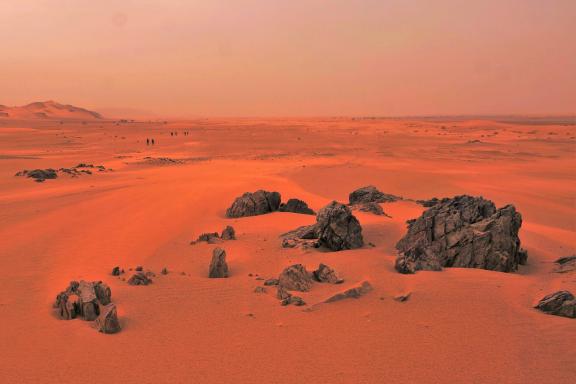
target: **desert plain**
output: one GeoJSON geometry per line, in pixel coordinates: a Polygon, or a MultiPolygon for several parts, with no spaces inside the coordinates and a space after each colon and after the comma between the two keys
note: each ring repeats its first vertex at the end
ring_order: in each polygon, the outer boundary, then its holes
{"type": "Polygon", "coordinates": [[[555,273],[555,259],[576,253],[576,127],[574,118],[492,117],[440,117],[432,118],[216,118],[181,121],[142,121],[0,118],[0,381],[7,383],[313,383],[574,383],[576,372],[576,322],[572,319],[544,314],[532,308],[544,295],[561,289],[576,292],[576,273],[555,273]],[[394,270],[395,244],[406,233],[406,221],[418,217],[425,209],[412,200],[448,197],[464,194],[486,197],[499,207],[512,203],[524,218],[519,237],[528,254],[528,262],[513,273],[457,268],[403,275],[394,270]],[[330,252],[317,249],[282,248],[280,234],[314,222],[314,216],[280,212],[251,217],[225,218],[225,211],[239,194],[262,189],[281,192],[282,199],[300,198],[316,211],[333,200],[347,202],[349,193],[366,184],[406,199],[381,205],[388,217],[354,210],[367,245],[359,249],[330,252]],[[99,333],[82,320],[61,321],[52,312],[53,299],[72,280],[102,280],[110,286],[123,331],[112,335],[99,333]],[[317,284],[301,295],[306,306],[280,306],[273,289],[256,293],[263,279],[277,277],[282,269],[297,262],[313,269],[323,262],[337,270],[345,282],[337,285],[317,284]],[[107,170],[73,177],[66,174],[40,183],[14,174],[24,169],[72,167],[80,163],[103,165],[107,170]],[[212,251],[218,245],[226,250],[231,275],[226,279],[209,279],[207,275],[212,251]],[[215,244],[189,244],[202,233],[222,230],[227,224],[235,227],[237,240],[215,244]],[[319,305],[324,299],[367,280],[375,289],[360,298],[319,305]],[[149,286],[128,286],[129,270],[140,265],[156,274],[149,286]],[[126,270],[126,275],[110,275],[116,265],[126,270]],[[393,298],[410,292],[410,299],[402,303],[393,298]]]}

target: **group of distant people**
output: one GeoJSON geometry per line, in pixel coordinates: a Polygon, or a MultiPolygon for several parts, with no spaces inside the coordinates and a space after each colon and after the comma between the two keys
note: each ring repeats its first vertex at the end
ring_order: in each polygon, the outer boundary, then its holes
{"type": "MultiPolygon", "coordinates": [[[[172,132],[170,132],[170,135],[173,136],[177,136],[178,134],[178,132],[176,131],[172,132]]],[[[186,137],[189,133],[188,131],[184,131],[183,133],[186,137]]]]}
{"type": "MultiPolygon", "coordinates": [[[[149,145],[155,145],[155,139],[153,138],[146,138],[146,144],[149,145]]],[[[177,136],[178,134],[177,130],[169,133],[171,134],[169,135],[173,136],[177,136]]],[[[190,135],[188,131],[183,131],[185,132],[181,132],[186,136],[190,135]]]]}

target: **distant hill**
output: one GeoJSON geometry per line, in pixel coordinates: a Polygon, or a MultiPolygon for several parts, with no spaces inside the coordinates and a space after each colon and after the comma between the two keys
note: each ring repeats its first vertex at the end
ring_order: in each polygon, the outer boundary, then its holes
{"type": "Polygon", "coordinates": [[[85,120],[91,120],[104,119],[99,113],[71,105],[66,105],[53,101],[46,101],[44,102],[35,102],[22,106],[14,106],[12,107],[0,105],[0,118],[27,119],[62,119],[85,120]]]}

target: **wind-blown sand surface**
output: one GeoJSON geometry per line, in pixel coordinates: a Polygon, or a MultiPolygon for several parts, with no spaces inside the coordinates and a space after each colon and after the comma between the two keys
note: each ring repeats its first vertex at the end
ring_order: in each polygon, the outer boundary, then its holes
{"type": "Polygon", "coordinates": [[[241,383],[573,383],[576,376],[576,322],[571,319],[546,315],[531,308],[539,298],[560,288],[576,292],[575,273],[553,274],[554,259],[576,253],[576,131],[574,122],[464,120],[288,119],[281,120],[217,119],[162,123],[146,123],[17,121],[0,119],[0,375],[5,383],[241,383]],[[394,270],[395,244],[405,232],[406,220],[417,217],[424,209],[410,200],[382,205],[391,218],[354,211],[362,225],[365,240],[376,246],[338,252],[281,248],[279,235],[298,226],[314,223],[314,216],[278,212],[250,218],[226,219],[223,213],[237,195],[262,188],[281,192],[283,200],[293,197],[305,200],[315,211],[334,199],[345,203],[351,190],[371,183],[383,191],[414,199],[451,196],[459,194],[481,195],[501,206],[512,202],[524,217],[520,237],[529,254],[528,265],[511,274],[458,268],[403,276],[394,270]],[[375,290],[359,299],[315,306],[313,311],[303,311],[306,307],[280,306],[273,289],[262,295],[252,291],[263,282],[254,277],[276,277],[283,268],[298,261],[313,270],[321,261],[335,268],[345,280],[343,285],[318,284],[302,296],[309,306],[367,279],[375,290]],[[61,321],[52,315],[51,302],[70,280],[103,280],[111,286],[123,330],[115,335],[102,335],[81,320],[61,321]],[[221,230],[227,224],[235,227],[238,240],[219,244],[227,250],[230,279],[207,279],[213,244],[188,244],[202,232],[221,230]],[[71,178],[65,175],[40,183],[13,174],[23,169],[70,167],[82,163],[102,164],[114,170],[71,178]],[[141,265],[158,273],[152,285],[135,287],[109,274],[116,264],[126,269],[141,265]],[[393,296],[411,291],[408,302],[398,303],[393,296]],[[173,164],[145,157],[180,159],[182,163],[173,164]],[[146,138],[155,138],[155,146],[146,146],[146,138]],[[166,276],[158,274],[164,266],[171,272],[166,276]]]}

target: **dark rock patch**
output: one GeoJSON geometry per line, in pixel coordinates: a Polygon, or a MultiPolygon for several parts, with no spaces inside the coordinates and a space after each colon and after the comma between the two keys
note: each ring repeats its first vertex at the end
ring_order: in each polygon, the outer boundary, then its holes
{"type": "Polygon", "coordinates": [[[553,315],[571,318],[576,318],[576,299],[574,295],[567,291],[558,291],[548,295],[541,299],[535,307],[537,309],[545,313],[553,315]]]}
{"type": "Polygon", "coordinates": [[[222,231],[221,236],[220,236],[222,240],[236,240],[236,236],[235,231],[233,227],[228,225],[222,231]]]}
{"type": "Polygon", "coordinates": [[[231,218],[235,218],[260,215],[276,211],[280,208],[281,196],[279,192],[270,192],[262,190],[257,191],[252,193],[248,192],[237,198],[235,200],[226,212],[226,217],[231,218]]]}
{"type": "Polygon", "coordinates": [[[305,267],[301,264],[295,264],[284,269],[279,276],[279,286],[287,290],[292,291],[298,291],[305,292],[309,291],[312,285],[312,274],[307,271],[305,267]]]}
{"type": "Polygon", "coordinates": [[[464,195],[449,199],[444,199],[424,212],[420,218],[408,221],[408,233],[397,243],[396,247],[400,253],[395,265],[397,270],[402,273],[413,273],[418,270],[440,270],[445,267],[477,268],[505,272],[511,272],[517,270],[519,264],[526,263],[527,253],[521,249],[518,234],[523,219],[512,204],[497,210],[493,203],[480,197],[473,197],[464,195]]]}
{"type": "Polygon", "coordinates": [[[574,271],[576,271],[576,255],[572,255],[572,256],[563,257],[558,259],[555,261],[556,267],[553,272],[560,273],[564,273],[574,271]]]}
{"type": "Polygon", "coordinates": [[[326,265],[321,263],[318,268],[318,269],[313,272],[313,275],[316,281],[325,283],[336,284],[341,284],[344,280],[339,277],[334,269],[326,265]]]}
{"type": "Polygon", "coordinates": [[[308,207],[307,203],[301,200],[297,199],[289,199],[286,203],[282,203],[279,207],[279,211],[284,212],[290,212],[294,213],[314,215],[316,213],[312,209],[308,207]]]}
{"type": "Polygon", "coordinates": [[[153,282],[146,273],[139,271],[141,272],[137,272],[131,276],[127,282],[130,285],[148,285],[152,283],[153,282]]]}
{"type": "Polygon", "coordinates": [[[209,268],[209,278],[228,278],[229,274],[228,266],[226,260],[226,253],[224,249],[220,248],[216,248],[213,250],[213,254],[209,268]]]}
{"type": "Polygon", "coordinates": [[[360,297],[373,290],[373,288],[368,281],[364,281],[359,286],[348,289],[329,298],[324,301],[326,303],[330,303],[347,299],[352,298],[356,299],[360,297]]]}
{"type": "Polygon", "coordinates": [[[402,197],[384,193],[380,191],[374,186],[366,186],[358,189],[349,194],[349,205],[355,205],[365,203],[381,203],[394,202],[402,199],[402,197]]]}

